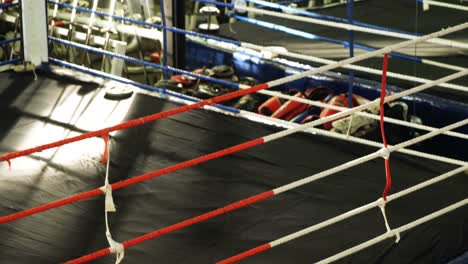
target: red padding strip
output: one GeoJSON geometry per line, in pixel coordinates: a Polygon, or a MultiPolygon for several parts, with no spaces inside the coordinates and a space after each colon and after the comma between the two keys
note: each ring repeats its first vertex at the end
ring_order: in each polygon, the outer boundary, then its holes
{"type": "MultiPolygon", "coordinates": [[[[382,140],[385,148],[387,148],[387,143],[385,131],[384,120],[384,102],[386,94],[387,71],[388,65],[388,54],[384,55],[382,70],[381,92],[380,101],[380,125],[382,140]]],[[[385,167],[386,181],[386,185],[384,190],[382,196],[385,201],[387,200],[387,196],[390,190],[392,184],[392,180],[390,170],[390,163],[389,159],[385,159],[385,167]]]]}
{"type": "Polygon", "coordinates": [[[158,113],[135,119],[107,128],[95,131],[88,132],[84,134],[66,139],[28,149],[10,153],[0,156],[0,161],[5,161],[39,152],[71,143],[89,138],[100,136],[106,133],[130,128],[160,119],[199,108],[204,106],[222,102],[236,98],[268,88],[268,84],[264,83],[242,90],[236,91],[209,99],[201,101],[197,103],[183,106],[163,112],[158,113]]]}
{"type": "MultiPolygon", "coordinates": [[[[111,186],[114,191],[128,186],[173,172],[218,158],[224,156],[250,148],[264,143],[264,138],[259,138],[238,145],[215,152],[190,160],[152,172],[129,179],[112,184],[111,186]]],[[[53,202],[29,209],[6,216],[0,217],[0,224],[6,223],[26,217],[35,214],[85,199],[104,194],[99,188],[75,195],[53,202]]]]}
{"type": "MultiPolygon", "coordinates": [[[[206,213],[169,226],[163,228],[133,239],[124,242],[123,244],[124,248],[128,248],[158,237],[193,225],[201,222],[224,214],[247,206],[258,202],[266,199],[275,195],[273,191],[269,191],[244,199],[226,206],[206,213]]],[[[110,254],[110,250],[106,255],[103,249],[94,253],[66,262],[68,264],[85,263],[110,254]]]]}

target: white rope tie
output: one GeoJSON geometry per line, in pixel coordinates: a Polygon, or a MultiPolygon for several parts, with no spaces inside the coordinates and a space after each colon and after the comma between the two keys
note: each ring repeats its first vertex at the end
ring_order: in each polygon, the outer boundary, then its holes
{"type": "Polygon", "coordinates": [[[379,150],[379,155],[383,158],[387,160],[390,158],[390,153],[391,153],[389,149],[386,147],[384,147],[379,150]]]}
{"type": "Polygon", "coordinates": [[[116,212],[117,210],[113,199],[112,192],[112,187],[109,183],[109,176],[110,158],[110,154],[111,142],[109,138],[108,142],[106,167],[105,182],[104,186],[100,188],[105,194],[105,214],[106,236],[107,240],[109,244],[110,252],[117,255],[116,256],[115,264],[119,264],[123,260],[124,256],[124,248],[123,244],[116,242],[112,237],[109,226],[108,219],[108,212],[116,212]]]}
{"type": "Polygon", "coordinates": [[[400,234],[398,231],[394,230],[391,229],[388,221],[385,208],[386,204],[386,202],[383,198],[379,198],[378,203],[378,207],[380,208],[384,221],[387,232],[388,233],[392,233],[396,238],[395,243],[398,243],[400,240],[400,234]]]}

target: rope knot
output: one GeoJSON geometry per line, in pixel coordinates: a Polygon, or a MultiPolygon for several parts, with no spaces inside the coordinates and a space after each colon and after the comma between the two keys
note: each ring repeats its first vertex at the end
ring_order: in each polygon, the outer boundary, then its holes
{"type": "Polygon", "coordinates": [[[381,157],[387,160],[390,158],[390,150],[386,147],[384,147],[380,149],[379,152],[380,157],[381,157]]]}

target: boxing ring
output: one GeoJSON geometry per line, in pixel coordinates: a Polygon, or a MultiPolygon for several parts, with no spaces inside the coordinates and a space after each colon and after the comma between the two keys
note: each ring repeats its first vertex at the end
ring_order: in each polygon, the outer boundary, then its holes
{"type": "MultiPolygon", "coordinates": [[[[466,49],[468,44],[444,39],[445,35],[468,29],[468,22],[422,36],[388,32],[406,40],[383,48],[376,48],[340,61],[317,58],[283,50],[266,50],[287,57],[318,62],[325,64],[251,86],[168,66],[165,54],[159,63],[146,61],[108,50],[120,44],[109,40],[109,27],[100,48],[91,30],[97,16],[142,27],[182,34],[214,43],[223,42],[226,49],[261,50],[265,47],[173,27],[130,19],[119,15],[99,11],[95,0],[91,9],[49,0],[48,5],[72,10],[71,22],[79,11],[90,15],[89,26],[83,44],[49,34],[58,23],[53,12],[46,41],[51,45],[65,45],[68,54],[80,50],[109,59],[114,66],[120,61],[160,70],[166,80],[175,73],[233,88],[230,92],[207,99],[196,98],[170,89],[165,85],[158,87],[128,79],[105,71],[94,69],[49,56],[37,76],[20,72],[31,66],[13,53],[0,65],[12,65],[17,72],[2,72],[1,98],[5,127],[1,134],[1,192],[4,201],[0,205],[0,235],[7,238],[1,242],[2,262],[50,262],[85,263],[115,254],[115,262],[215,263],[232,263],[244,260],[249,263],[332,262],[344,259],[351,262],[410,261],[449,261],[467,251],[466,230],[468,194],[466,190],[468,163],[464,158],[446,157],[409,148],[440,135],[462,141],[468,138],[463,129],[468,123],[468,116],[442,127],[411,123],[384,116],[384,105],[437,86],[462,92],[468,92],[467,86],[448,83],[468,74],[468,69],[425,59],[419,62],[452,69],[455,73],[433,80],[388,72],[389,57],[408,58],[397,53],[399,49],[425,42],[466,49]],[[353,107],[340,107],[285,94],[276,89],[311,76],[319,75],[341,67],[381,75],[380,97],[353,107]],[[254,93],[276,97],[318,107],[334,109],[337,113],[303,124],[299,124],[235,108],[222,103],[254,93]],[[324,130],[316,127],[349,116],[370,118],[379,121],[382,143],[324,130]],[[385,127],[388,123],[402,125],[425,131],[421,135],[394,145],[387,144],[385,127]],[[102,84],[109,85],[105,80],[112,80],[111,86],[132,87],[133,95],[122,101],[106,101],[102,84]],[[388,92],[387,75],[420,83],[410,89],[388,92]],[[382,70],[372,69],[354,64],[378,56],[382,56],[382,70]],[[458,245],[448,245],[455,235],[460,237],[458,245]],[[380,109],[380,114],[370,113],[368,109],[380,109]]],[[[377,33],[382,30],[334,22],[319,22],[331,26],[343,26],[348,30],[377,33]]],[[[274,15],[273,11],[243,6],[225,5],[239,10],[274,15]]],[[[6,45],[25,39],[16,37],[0,43],[6,45]]],[[[14,8],[17,3],[7,3],[0,8],[14,8]]],[[[71,25],[66,36],[74,35],[71,25]]]]}

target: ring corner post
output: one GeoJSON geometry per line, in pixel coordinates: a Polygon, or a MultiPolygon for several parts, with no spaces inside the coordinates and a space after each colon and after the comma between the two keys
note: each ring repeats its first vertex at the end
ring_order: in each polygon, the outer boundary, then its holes
{"type": "Polygon", "coordinates": [[[20,0],[21,10],[21,15],[23,46],[23,57],[24,63],[30,63],[35,66],[40,66],[44,63],[48,63],[48,39],[47,1],[31,0],[20,0]]]}

